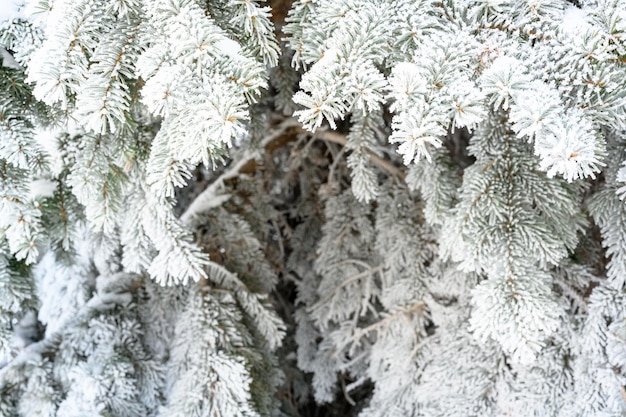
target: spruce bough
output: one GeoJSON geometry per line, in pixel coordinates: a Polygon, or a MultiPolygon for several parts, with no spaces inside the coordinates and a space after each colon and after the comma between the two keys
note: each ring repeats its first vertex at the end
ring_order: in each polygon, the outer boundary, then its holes
{"type": "Polygon", "coordinates": [[[312,416],[616,416],[626,413],[626,1],[298,0],[33,0],[0,29],[0,417],[312,416]]]}

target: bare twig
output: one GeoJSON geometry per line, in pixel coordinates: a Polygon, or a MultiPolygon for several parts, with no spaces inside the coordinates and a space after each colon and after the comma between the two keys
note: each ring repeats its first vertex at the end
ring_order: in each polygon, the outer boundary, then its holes
{"type": "MultiPolygon", "coordinates": [[[[386,171],[402,180],[405,178],[405,174],[395,166],[388,161],[374,154],[370,153],[370,161],[386,171]]],[[[332,131],[319,131],[312,135],[314,138],[339,144],[345,147],[348,143],[347,138],[342,134],[332,131]]],[[[303,133],[311,133],[301,129],[303,133]]]]}
{"type": "MultiPolygon", "coordinates": [[[[279,124],[278,128],[260,142],[260,147],[253,151],[246,153],[242,158],[235,162],[209,186],[193,200],[180,219],[184,224],[190,224],[194,218],[203,213],[226,202],[230,196],[224,193],[224,181],[235,178],[243,173],[253,171],[256,167],[253,162],[260,157],[263,152],[270,152],[293,140],[296,136],[304,134],[309,135],[313,138],[345,146],[349,143],[344,135],[333,131],[320,131],[312,133],[303,129],[297,120],[293,118],[288,118],[279,124]],[[286,135],[290,129],[292,134],[286,135]]],[[[404,181],[405,174],[390,162],[370,152],[370,161],[388,173],[404,181]]]]}
{"type": "Polygon", "coordinates": [[[274,142],[280,139],[288,129],[300,126],[295,119],[287,119],[279,125],[278,129],[273,132],[262,140],[260,145],[260,149],[246,153],[242,158],[235,162],[200,194],[195,198],[181,216],[180,219],[184,224],[190,224],[194,218],[201,214],[221,205],[230,198],[229,194],[224,193],[224,183],[228,180],[238,177],[252,163],[261,156],[261,150],[272,150],[274,147],[274,142]]]}
{"type": "Polygon", "coordinates": [[[232,165],[200,194],[192,202],[183,214],[181,215],[180,220],[185,224],[190,224],[194,218],[198,215],[222,204],[230,198],[230,195],[223,193],[224,182],[230,179],[235,178],[240,175],[240,170],[258,156],[258,152],[253,152],[248,154],[232,165]]]}

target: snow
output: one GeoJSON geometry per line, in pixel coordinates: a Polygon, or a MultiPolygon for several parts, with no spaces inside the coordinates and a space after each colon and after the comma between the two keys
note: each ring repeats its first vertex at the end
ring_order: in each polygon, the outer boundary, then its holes
{"type": "Polygon", "coordinates": [[[575,35],[583,32],[590,27],[587,19],[588,17],[588,13],[585,9],[581,9],[571,5],[564,12],[561,27],[564,33],[571,35],[575,35]]]}
{"type": "Polygon", "coordinates": [[[20,70],[22,68],[19,64],[10,53],[7,52],[4,48],[0,47],[0,57],[2,65],[6,67],[20,70]]]}
{"type": "Polygon", "coordinates": [[[36,200],[38,196],[44,198],[53,196],[56,189],[56,183],[52,181],[45,179],[38,179],[32,181],[30,185],[30,194],[32,198],[36,200]]]}
{"type": "Polygon", "coordinates": [[[0,22],[2,22],[16,18],[25,17],[25,2],[22,0],[2,0],[2,4],[0,7],[0,22]]]}
{"type": "Polygon", "coordinates": [[[61,133],[60,129],[55,130],[37,129],[34,134],[35,141],[43,148],[47,155],[50,166],[50,172],[54,177],[61,173],[63,166],[62,156],[58,146],[57,135],[61,133]]]}
{"type": "Polygon", "coordinates": [[[233,56],[237,56],[241,50],[241,46],[235,41],[228,38],[224,38],[219,41],[215,43],[215,47],[221,52],[226,55],[233,56]]]}

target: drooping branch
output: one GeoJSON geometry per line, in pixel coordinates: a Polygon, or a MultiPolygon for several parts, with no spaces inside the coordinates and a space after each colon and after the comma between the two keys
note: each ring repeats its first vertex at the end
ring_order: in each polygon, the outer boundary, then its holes
{"type": "MultiPolygon", "coordinates": [[[[100,312],[110,310],[119,305],[128,306],[132,301],[132,292],[136,290],[141,286],[144,276],[142,275],[132,275],[124,284],[113,291],[104,290],[95,292],[93,296],[56,331],[49,334],[43,339],[27,346],[14,358],[13,358],[8,366],[17,372],[21,372],[22,368],[32,362],[34,358],[45,356],[54,356],[63,340],[65,332],[83,322],[87,321],[89,317],[100,312]]],[[[4,371],[0,377],[0,389],[10,383],[11,373],[4,371]]]]}
{"type": "Polygon", "coordinates": [[[412,314],[415,313],[421,316],[425,315],[426,307],[426,303],[423,301],[419,301],[402,309],[397,310],[385,316],[378,321],[366,327],[355,329],[354,334],[339,344],[336,350],[336,354],[343,352],[345,348],[358,341],[368,334],[388,325],[391,321],[401,317],[408,317],[412,314]]]}
{"type": "Polygon", "coordinates": [[[340,284],[314,304],[306,308],[309,311],[313,311],[321,307],[330,300],[336,295],[338,291],[347,286],[351,283],[360,279],[362,279],[383,271],[383,265],[379,265],[351,276],[347,278],[340,284]]]}

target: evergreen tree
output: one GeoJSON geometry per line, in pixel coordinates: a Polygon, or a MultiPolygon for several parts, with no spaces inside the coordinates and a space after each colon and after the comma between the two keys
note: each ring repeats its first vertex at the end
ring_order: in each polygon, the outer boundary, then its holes
{"type": "Polygon", "coordinates": [[[27,4],[13,3],[0,33],[0,417],[182,416],[294,416],[431,417],[440,416],[621,416],[626,407],[626,0],[342,0],[32,0],[27,4]]]}

